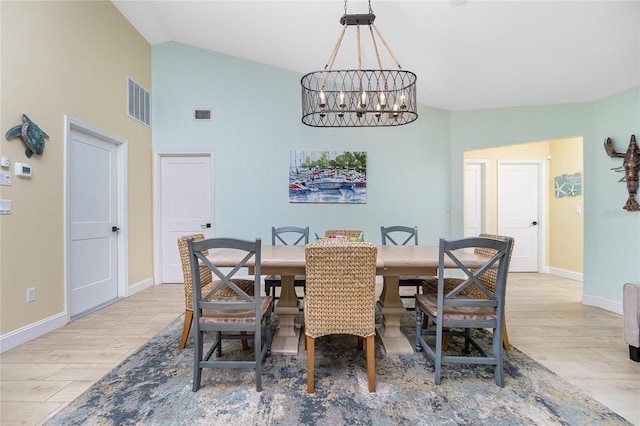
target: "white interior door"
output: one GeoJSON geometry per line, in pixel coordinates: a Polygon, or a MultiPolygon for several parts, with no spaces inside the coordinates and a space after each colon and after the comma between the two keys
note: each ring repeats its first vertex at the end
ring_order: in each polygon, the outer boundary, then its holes
{"type": "Polygon", "coordinates": [[[211,154],[190,156],[184,155],[164,155],[160,157],[159,167],[160,191],[160,215],[161,253],[160,260],[161,282],[166,283],[183,283],[182,267],[177,244],[178,237],[187,234],[202,233],[207,238],[213,237],[213,185],[212,158],[211,154]]]}
{"type": "Polygon", "coordinates": [[[119,226],[117,222],[118,179],[117,148],[116,144],[72,127],[69,135],[68,164],[68,224],[69,228],[68,255],[68,266],[69,310],[71,317],[88,312],[118,298],[118,255],[117,232],[113,230],[119,226]]]}
{"type": "Polygon", "coordinates": [[[464,236],[476,236],[486,231],[486,220],[488,216],[486,197],[486,162],[470,162],[465,163],[465,182],[464,205],[464,236]]]}
{"type": "Polygon", "coordinates": [[[539,233],[541,229],[539,225],[541,212],[540,205],[541,178],[541,163],[499,161],[498,166],[497,202],[498,206],[498,234],[514,237],[514,247],[510,266],[510,270],[514,272],[537,272],[539,268],[539,233]]]}

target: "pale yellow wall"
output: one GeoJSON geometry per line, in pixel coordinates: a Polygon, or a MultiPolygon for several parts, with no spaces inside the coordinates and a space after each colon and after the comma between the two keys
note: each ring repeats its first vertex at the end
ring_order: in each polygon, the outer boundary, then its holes
{"type": "Polygon", "coordinates": [[[555,198],[555,191],[554,177],[566,174],[570,175],[579,172],[583,178],[583,147],[582,138],[569,138],[556,141],[550,145],[550,152],[552,159],[549,164],[549,233],[552,237],[553,244],[550,245],[548,255],[550,266],[570,271],[583,272],[583,227],[584,199],[584,182],[582,182],[582,191],[580,196],[571,197],[555,198]]]}
{"type": "Polygon", "coordinates": [[[43,155],[26,159],[23,142],[18,138],[8,140],[3,136],[0,140],[1,155],[9,157],[12,162],[27,162],[33,166],[33,177],[27,180],[14,177],[12,187],[0,187],[0,198],[13,200],[13,215],[0,215],[0,333],[4,334],[65,311],[64,293],[64,116],[67,115],[128,140],[128,244],[129,285],[153,277],[151,129],[129,118],[126,109],[126,80],[128,75],[147,88],[151,88],[151,47],[109,1],[30,2],[22,1],[1,1],[1,69],[0,118],[2,134],[21,121],[21,114],[25,113],[49,135],[43,155]],[[28,287],[36,287],[36,302],[26,304],[25,295],[28,287]]]}
{"type": "Polygon", "coordinates": [[[583,197],[571,197],[559,200],[554,198],[554,190],[553,177],[562,174],[572,174],[576,172],[582,172],[583,157],[582,152],[582,137],[537,142],[501,147],[467,151],[464,156],[464,160],[486,160],[488,164],[487,177],[489,190],[488,199],[489,228],[488,232],[497,234],[497,168],[498,160],[510,159],[515,160],[543,160],[547,162],[547,181],[549,182],[547,206],[546,249],[547,255],[544,263],[551,268],[557,268],[579,273],[583,273],[583,211],[579,215],[575,213],[575,206],[583,207],[583,197]],[[547,159],[551,155],[551,160],[547,159]]]}

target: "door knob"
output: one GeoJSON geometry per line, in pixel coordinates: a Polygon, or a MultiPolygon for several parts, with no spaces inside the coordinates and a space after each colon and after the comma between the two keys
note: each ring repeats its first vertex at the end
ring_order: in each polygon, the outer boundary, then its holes
{"type": "Polygon", "coordinates": [[[537,221],[533,221],[531,224],[531,225],[535,225],[533,226],[538,225],[538,222],[537,221]]]}
{"type": "Polygon", "coordinates": [[[112,226],[112,232],[117,232],[121,229],[120,228],[116,226],[112,226]]]}
{"type": "Polygon", "coordinates": [[[200,225],[201,227],[201,228],[205,229],[206,228],[211,228],[211,223],[209,223],[200,225]]]}

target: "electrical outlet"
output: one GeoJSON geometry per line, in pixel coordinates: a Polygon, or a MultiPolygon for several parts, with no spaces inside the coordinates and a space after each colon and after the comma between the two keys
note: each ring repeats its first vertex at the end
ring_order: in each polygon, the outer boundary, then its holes
{"type": "Polygon", "coordinates": [[[10,200],[0,199],[0,214],[11,214],[12,212],[12,201],[10,200]]]}
{"type": "Polygon", "coordinates": [[[26,301],[27,303],[34,302],[36,298],[35,289],[36,288],[28,288],[26,291],[26,301]]]}

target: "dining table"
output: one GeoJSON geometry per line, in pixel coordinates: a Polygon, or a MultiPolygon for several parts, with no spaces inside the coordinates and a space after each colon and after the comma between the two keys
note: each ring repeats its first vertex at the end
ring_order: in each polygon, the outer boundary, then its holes
{"type": "MultiPolygon", "coordinates": [[[[410,343],[400,329],[400,320],[407,311],[401,299],[398,285],[400,276],[433,276],[437,274],[439,259],[439,247],[427,245],[377,245],[376,275],[381,276],[383,282],[382,291],[376,304],[382,315],[382,320],[377,333],[385,350],[388,355],[409,355],[414,353],[414,345],[410,343]]],[[[301,328],[294,323],[300,309],[299,301],[295,291],[294,282],[295,275],[305,275],[305,245],[261,245],[261,275],[280,275],[282,280],[280,296],[274,310],[279,318],[279,327],[274,333],[271,350],[273,354],[297,355],[301,328]]],[[[234,249],[224,249],[210,252],[208,259],[217,267],[234,267],[247,253],[234,249]]],[[[487,259],[470,252],[462,252],[459,258],[467,268],[479,268],[485,263],[487,259]]],[[[444,268],[458,268],[458,266],[445,256],[444,268]]],[[[252,262],[246,265],[252,269],[252,262]]]]}

